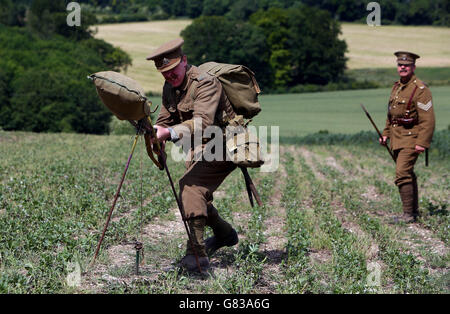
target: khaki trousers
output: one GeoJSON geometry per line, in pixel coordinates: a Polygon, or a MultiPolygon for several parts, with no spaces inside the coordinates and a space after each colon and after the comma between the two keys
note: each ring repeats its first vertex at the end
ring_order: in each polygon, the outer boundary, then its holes
{"type": "Polygon", "coordinates": [[[414,172],[414,166],[416,162],[418,157],[418,153],[416,152],[414,148],[403,148],[394,151],[394,155],[396,158],[396,173],[395,184],[398,186],[408,183],[412,183],[416,181],[416,176],[414,172]]]}
{"type": "Polygon", "coordinates": [[[207,208],[212,205],[213,197],[213,193],[220,185],[224,180],[237,166],[230,161],[213,161],[209,162],[205,161],[197,161],[192,163],[179,181],[180,193],[180,197],[185,211],[186,219],[197,217],[208,217],[207,208]]]}

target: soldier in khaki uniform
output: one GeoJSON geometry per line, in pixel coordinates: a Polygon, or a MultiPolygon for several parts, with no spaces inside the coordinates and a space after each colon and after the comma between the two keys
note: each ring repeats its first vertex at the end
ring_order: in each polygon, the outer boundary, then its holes
{"type": "MultiPolygon", "coordinates": [[[[165,83],[163,88],[162,105],[156,124],[158,139],[163,142],[169,140],[176,142],[186,136],[193,137],[194,131],[194,118],[200,118],[202,131],[209,126],[225,127],[226,123],[226,117],[233,117],[235,113],[219,81],[214,76],[200,72],[198,68],[187,63],[187,57],[182,53],[181,46],[185,42],[181,39],[176,39],[161,46],[148,56],[146,60],[154,60],[156,68],[165,77],[165,83]]],[[[214,252],[221,247],[235,245],[238,241],[237,233],[230,224],[223,220],[212,203],[213,199],[213,193],[223,181],[237,166],[226,159],[210,161],[192,159],[186,162],[186,171],[179,183],[181,199],[188,224],[194,239],[194,249],[188,240],[186,254],[181,261],[181,265],[191,271],[197,270],[197,266],[194,252],[199,256],[199,260],[202,270],[208,269],[209,265],[208,255],[214,252]],[[214,236],[203,240],[205,226],[211,226],[214,236]]],[[[192,145],[189,153],[192,158],[199,148],[192,145]]],[[[205,142],[202,142],[200,152],[204,148],[205,142]]]]}
{"type": "Polygon", "coordinates": [[[402,202],[403,208],[403,214],[400,220],[406,222],[414,222],[419,214],[418,201],[418,191],[417,180],[414,170],[414,166],[419,154],[423,153],[430,146],[435,126],[435,118],[431,92],[425,84],[415,76],[415,60],[420,57],[412,52],[399,51],[394,54],[397,56],[397,71],[401,79],[394,84],[389,100],[388,111],[388,115],[380,143],[386,146],[388,137],[390,140],[390,145],[396,159],[396,174],[395,183],[398,187],[402,202]]]}

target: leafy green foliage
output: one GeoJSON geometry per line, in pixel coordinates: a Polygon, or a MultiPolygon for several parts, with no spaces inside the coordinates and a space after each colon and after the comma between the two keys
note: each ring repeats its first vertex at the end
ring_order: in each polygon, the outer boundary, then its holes
{"type": "Polygon", "coordinates": [[[49,38],[54,34],[59,34],[67,38],[78,40],[85,39],[91,37],[92,30],[89,27],[97,22],[96,16],[88,11],[82,11],[81,18],[81,25],[76,27],[72,27],[67,24],[67,19],[68,11],[66,11],[66,6],[68,2],[64,0],[33,0],[30,6],[30,11],[27,17],[27,26],[34,32],[45,38],[49,38]]]}
{"type": "Polygon", "coordinates": [[[91,82],[86,79],[87,75],[107,69],[118,70],[131,63],[129,56],[122,51],[114,48],[105,42],[90,38],[77,43],[58,35],[53,35],[51,39],[42,39],[38,36],[30,33],[25,29],[17,29],[0,26],[0,43],[3,48],[0,52],[0,99],[1,103],[0,112],[0,126],[6,130],[25,130],[39,132],[74,132],[103,134],[108,132],[108,125],[111,114],[101,103],[91,82]]]}
{"type": "MultiPolygon", "coordinates": [[[[297,8],[304,5],[321,9],[329,12],[335,20],[351,22],[355,21],[364,22],[369,13],[366,9],[368,2],[361,0],[242,0],[238,1],[224,0],[177,0],[173,1],[153,0],[80,0],[76,1],[83,4],[83,14],[92,13],[97,15],[99,23],[117,23],[135,21],[158,20],[174,17],[183,17],[196,18],[200,16],[225,16],[231,19],[246,20],[254,13],[259,10],[266,10],[270,8],[297,8]]],[[[382,24],[423,25],[435,25],[450,26],[450,9],[448,0],[437,0],[433,1],[421,0],[380,0],[382,24]]],[[[0,3],[3,10],[0,14],[0,22],[9,25],[24,25],[26,10],[30,5],[39,6],[51,2],[51,0],[1,0],[0,3]]],[[[44,22],[49,20],[48,14],[44,14],[44,22]]],[[[54,3],[63,2],[71,2],[58,0],[54,3]]]]}
{"type": "Polygon", "coordinates": [[[181,32],[181,36],[185,39],[185,44],[183,48],[188,57],[190,63],[199,65],[205,62],[211,61],[235,64],[244,64],[255,72],[258,80],[263,86],[270,83],[270,75],[271,69],[267,67],[265,61],[268,57],[268,47],[266,46],[265,39],[259,28],[248,23],[242,22],[233,22],[223,17],[215,16],[209,17],[201,17],[192,21],[194,22],[181,32]]]}
{"type": "Polygon", "coordinates": [[[290,86],[307,83],[324,85],[329,82],[339,80],[343,75],[346,60],[344,56],[346,48],[345,42],[338,39],[340,28],[327,12],[305,7],[297,9],[278,9],[272,8],[266,11],[259,11],[250,17],[251,23],[260,27],[264,32],[271,54],[269,58],[270,65],[275,74],[274,86],[290,86]]]}
{"type": "Polygon", "coordinates": [[[181,33],[186,43],[184,49],[193,64],[199,64],[212,60],[220,62],[246,65],[254,71],[258,80],[263,87],[273,88],[294,86],[300,84],[324,84],[338,80],[342,77],[346,60],[344,56],[347,44],[337,38],[340,31],[339,25],[324,11],[303,7],[299,9],[278,9],[272,8],[266,11],[259,11],[251,16],[250,22],[243,22],[216,16],[198,18],[181,33]]]}

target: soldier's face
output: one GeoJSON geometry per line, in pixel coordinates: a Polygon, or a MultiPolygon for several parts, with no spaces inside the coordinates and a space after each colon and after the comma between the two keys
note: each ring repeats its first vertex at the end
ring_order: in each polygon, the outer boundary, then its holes
{"type": "Polygon", "coordinates": [[[402,78],[411,76],[414,73],[415,69],[415,65],[413,64],[407,64],[409,65],[402,64],[398,64],[397,66],[397,70],[400,77],[402,78]]]}
{"type": "Polygon", "coordinates": [[[180,63],[174,68],[168,71],[162,73],[166,81],[174,87],[176,87],[180,86],[183,82],[185,77],[186,71],[186,67],[187,63],[186,56],[183,56],[183,57],[180,63]]]}

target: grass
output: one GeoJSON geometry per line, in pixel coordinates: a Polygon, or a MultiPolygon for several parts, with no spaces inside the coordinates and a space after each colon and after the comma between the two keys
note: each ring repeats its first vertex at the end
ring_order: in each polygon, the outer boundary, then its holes
{"type": "MultiPolygon", "coordinates": [[[[262,173],[250,168],[250,173],[265,205],[252,208],[249,204],[241,172],[235,171],[224,182],[215,195],[215,204],[222,216],[238,230],[240,241],[238,245],[221,249],[211,259],[215,276],[202,278],[179,271],[176,265],[183,255],[186,237],[173,197],[167,187],[167,178],[146,158],[143,143],[139,143],[97,262],[88,268],[133,139],[129,136],[103,136],[68,134],[37,134],[21,132],[0,132],[0,293],[7,293],[202,293],[448,293],[449,238],[448,189],[450,184],[448,156],[434,160],[427,169],[421,162],[415,166],[419,181],[421,216],[419,223],[413,226],[390,224],[391,217],[402,212],[398,192],[393,184],[394,168],[383,150],[376,146],[281,145],[280,168],[274,173],[262,173]],[[144,244],[145,259],[139,276],[134,275],[134,258],[133,239],[140,239],[144,244]],[[82,269],[81,286],[67,286],[68,264],[78,262],[82,269]],[[381,279],[378,286],[370,286],[367,279],[374,263],[379,266],[381,279]],[[143,204],[141,212],[141,180],[143,188],[143,204]]],[[[180,179],[185,165],[170,161],[169,165],[174,180],[180,179]]]]}
{"type": "MultiPolygon", "coordinates": [[[[373,131],[373,128],[360,106],[360,102],[366,107],[380,130],[384,128],[386,116],[387,105],[390,89],[376,89],[372,90],[342,91],[332,92],[278,95],[260,95],[260,102],[262,106],[262,112],[251,122],[256,126],[267,126],[270,134],[270,126],[279,126],[280,137],[295,137],[326,130],[332,133],[341,133],[345,134],[356,133],[360,131],[373,131]]],[[[436,117],[436,129],[440,130],[448,127],[450,119],[450,87],[446,86],[431,87],[436,117]]]]}
{"type": "MultiPolygon", "coordinates": [[[[376,83],[380,87],[387,87],[391,88],[398,75],[395,66],[391,66],[390,68],[375,68],[353,69],[347,70],[347,76],[361,82],[368,81],[376,83]]],[[[450,67],[417,67],[415,72],[417,76],[429,86],[450,85],[450,67]]]]}
{"type": "MultiPolygon", "coordinates": [[[[341,38],[347,42],[348,48],[346,55],[348,59],[347,67],[351,70],[373,68],[383,68],[392,69],[395,65],[395,57],[393,53],[398,50],[406,50],[414,52],[422,56],[417,62],[418,69],[430,74],[432,80],[438,80],[433,74],[443,76],[442,80],[448,82],[448,69],[443,75],[439,74],[439,70],[423,70],[428,68],[450,67],[450,28],[423,26],[390,26],[370,27],[364,24],[343,23],[341,38]]],[[[161,93],[163,82],[163,78],[156,70],[153,63],[145,59],[150,52],[165,42],[177,38],[182,30],[191,23],[191,20],[170,20],[166,21],[143,22],[116,24],[104,24],[96,26],[98,30],[96,37],[103,39],[112,44],[120,47],[131,55],[133,63],[126,74],[140,83],[146,92],[161,93]]],[[[381,76],[370,71],[367,80],[376,80],[381,76]]],[[[387,81],[395,81],[397,77],[393,74],[392,78],[386,78],[387,81]]],[[[423,79],[430,82],[426,74],[423,79]]],[[[359,71],[355,75],[360,76],[359,71]]]]}
{"type": "MultiPolygon", "coordinates": [[[[253,119],[252,126],[266,126],[269,137],[271,132],[271,126],[278,126],[280,137],[298,137],[325,130],[331,133],[351,134],[363,131],[375,131],[361,108],[359,104],[363,103],[381,132],[385,125],[388,99],[391,88],[379,89],[311,93],[275,95],[264,95],[258,96],[263,110],[253,119]]],[[[450,86],[436,86],[430,88],[433,96],[433,101],[436,118],[436,130],[448,129],[450,118],[450,86]]],[[[161,104],[161,97],[149,97],[154,104],[161,104]]]]}

